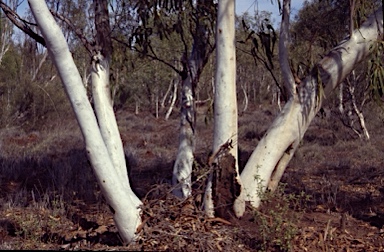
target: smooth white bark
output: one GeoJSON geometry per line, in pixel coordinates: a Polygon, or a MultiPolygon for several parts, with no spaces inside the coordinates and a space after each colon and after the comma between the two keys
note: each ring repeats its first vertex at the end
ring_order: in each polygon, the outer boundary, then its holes
{"type": "Polygon", "coordinates": [[[243,84],[241,84],[241,86],[243,93],[244,97],[244,101],[243,102],[244,106],[242,110],[242,112],[245,112],[247,110],[249,101],[248,100],[248,95],[246,86],[243,84]]]}
{"type": "MultiPolygon", "coordinates": [[[[296,82],[289,63],[289,57],[288,53],[290,32],[289,34],[290,12],[291,0],[284,0],[282,10],[282,19],[280,32],[279,49],[279,62],[283,77],[285,89],[288,91],[288,97],[292,97],[297,96],[296,87],[296,82]]],[[[274,172],[272,173],[270,181],[268,185],[268,189],[272,191],[272,192],[276,190],[279,182],[284,172],[286,167],[293,155],[297,147],[297,144],[293,144],[291,147],[295,147],[296,148],[292,151],[284,153],[275,168],[274,172]]]]}
{"type": "Polygon", "coordinates": [[[292,97],[261,140],[251,156],[241,175],[243,186],[242,197],[246,200],[251,202],[252,206],[258,207],[260,203],[260,193],[264,192],[270,182],[272,173],[282,160],[286,165],[292,155],[307,129],[310,123],[321,106],[322,100],[326,98],[337,85],[344,80],[349,73],[353,70],[355,66],[369,55],[372,44],[379,40],[382,40],[383,25],[382,10],[380,9],[371,16],[359,29],[354,31],[351,37],[343,41],[319,62],[310,75],[298,87],[298,96],[292,97]]]}
{"type": "Polygon", "coordinates": [[[112,104],[111,91],[109,84],[109,64],[100,54],[100,65],[95,67],[91,72],[92,92],[92,96],[94,100],[94,107],[102,137],[106,146],[114,168],[118,177],[123,185],[127,184],[128,189],[130,192],[130,196],[135,205],[138,206],[142,203],[133,192],[129,184],[126,162],[123,146],[118,127],[112,104]]]}
{"type": "Polygon", "coordinates": [[[161,108],[164,109],[165,107],[166,101],[169,95],[174,84],[174,80],[171,80],[167,90],[165,93],[161,102],[161,108]]]}
{"type": "Polygon", "coordinates": [[[112,101],[110,96],[109,77],[109,66],[107,61],[99,54],[99,64],[92,69],[91,73],[92,95],[94,102],[95,111],[102,136],[117,173],[118,173],[119,177],[125,180],[127,177],[127,173],[122,145],[120,139],[114,137],[119,136],[119,132],[112,107],[112,101]]]}
{"type": "Polygon", "coordinates": [[[118,173],[114,166],[113,159],[110,155],[100,131],[98,123],[88,100],[82,80],[78,70],[74,63],[72,56],[62,32],[52,16],[44,0],[30,0],[29,2],[32,12],[45,40],[50,55],[59,73],[75,114],[85,140],[86,150],[100,186],[107,201],[114,210],[114,220],[124,243],[132,242],[135,238],[136,227],[141,223],[139,205],[135,195],[132,192],[126,179],[119,178],[120,171],[118,173]]]}
{"type": "MultiPolygon", "coordinates": [[[[236,164],[234,168],[238,175],[237,157],[238,159],[237,140],[238,135],[237,120],[238,116],[236,90],[236,59],[235,36],[235,0],[219,0],[216,34],[216,62],[215,83],[214,106],[214,130],[213,153],[217,152],[221,146],[230,141],[233,148],[230,149],[230,154],[235,158],[236,164]]],[[[212,176],[210,176],[208,182],[204,199],[204,205],[206,213],[209,217],[214,217],[214,205],[212,193],[212,176]]],[[[242,204],[235,203],[234,206],[236,214],[236,206],[242,207],[242,204]]]]}
{"type": "MultiPolygon", "coordinates": [[[[49,52],[45,51],[42,58],[39,63],[33,74],[32,79],[31,77],[31,82],[35,81],[37,76],[37,75],[41,69],[43,65],[47,58],[48,54],[48,53],[49,52]]],[[[1,59],[0,61],[1,63],[1,59]]]]}
{"type": "Polygon", "coordinates": [[[339,90],[339,94],[338,99],[339,97],[339,104],[338,108],[340,113],[343,115],[344,113],[344,109],[343,94],[343,85],[345,84],[341,83],[340,82],[339,90]]]}

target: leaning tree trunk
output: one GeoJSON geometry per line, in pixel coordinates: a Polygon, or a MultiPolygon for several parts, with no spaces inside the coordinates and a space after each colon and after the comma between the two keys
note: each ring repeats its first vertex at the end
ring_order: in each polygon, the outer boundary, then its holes
{"type": "Polygon", "coordinates": [[[333,89],[337,87],[355,67],[358,63],[367,57],[370,53],[370,49],[375,42],[382,39],[383,25],[383,14],[381,9],[373,14],[368,20],[363,23],[361,27],[353,32],[349,39],[343,41],[319,62],[312,70],[310,75],[297,87],[298,93],[289,100],[280,114],[275,120],[259,143],[257,147],[252,154],[241,175],[242,182],[244,187],[241,195],[244,200],[251,202],[252,206],[258,207],[260,203],[260,196],[266,189],[269,184],[273,183],[277,184],[278,181],[271,181],[271,177],[276,167],[285,168],[292,156],[312,120],[321,107],[322,101],[328,97],[333,89]]]}
{"type": "MultiPolygon", "coordinates": [[[[289,41],[290,14],[291,0],[284,0],[282,8],[282,19],[280,32],[279,47],[279,62],[283,77],[285,89],[287,90],[287,97],[290,98],[297,99],[297,93],[298,89],[297,86],[302,81],[293,75],[289,61],[288,49],[289,47],[289,41]]],[[[268,187],[273,193],[277,189],[278,183],[283,175],[285,168],[294,154],[295,150],[292,152],[283,154],[279,162],[276,166],[270,180],[268,187]]],[[[297,148],[297,144],[293,147],[297,148]]]]}
{"type": "MultiPolygon", "coordinates": [[[[124,243],[128,243],[134,240],[136,235],[135,233],[137,228],[141,222],[139,206],[142,203],[132,191],[129,184],[125,169],[118,159],[110,154],[113,148],[117,148],[118,144],[113,147],[105,141],[108,136],[100,130],[98,123],[102,120],[110,120],[115,121],[115,117],[110,115],[108,112],[97,120],[90,104],[78,70],[75,65],[70,51],[60,28],[56,23],[49,10],[44,0],[29,1],[32,12],[45,40],[50,55],[58,71],[70,101],[84,138],[87,153],[104,196],[111,207],[114,211],[114,220],[124,243]]],[[[95,81],[100,83],[102,90],[107,75],[105,62],[97,62],[95,68],[101,78],[95,81]]],[[[96,105],[103,109],[110,110],[110,104],[107,99],[102,97],[106,90],[104,85],[104,89],[99,92],[100,98],[98,102],[105,103],[96,105]]],[[[116,140],[119,137],[115,135],[111,138],[116,140]]],[[[107,128],[112,128],[115,126],[104,126],[107,128]]],[[[115,149],[118,154],[120,150],[115,149]]]]}

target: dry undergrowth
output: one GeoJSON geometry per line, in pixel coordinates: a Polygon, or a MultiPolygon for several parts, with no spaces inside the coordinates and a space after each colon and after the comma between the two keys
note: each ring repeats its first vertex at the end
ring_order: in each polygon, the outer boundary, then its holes
{"type": "MultiPolygon", "coordinates": [[[[137,243],[122,247],[111,213],[101,196],[85,154],[81,135],[75,122],[58,123],[36,132],[25,132],[15,129],[1,130],[0,183],[0,249],[116,250],[241,251],[383,251],[384,238],[383,233],[384,215],[382,157],[384,146],[381,136],[382,121],[376,120],[370,129],[374,137],[371,143],[364,143],[342,128],[336,129],[337,123],[326,125],[315,119],[282,179],[287,185],[284,191],[265,199],[262,208],[256,211],[249,209],[243,218],[210,219],[205,217],[201,205],[204,181],[194,185],[194,195],[185,201],[172,197],[170,186],[164,182],[169,181],[172,173],[172,165],[177,149],[177,139],[174,135],[178,128],[179,122],[178,118],[167,121],[156,119],[150,116],[138,116],[125,112],[118,112],[118,116],[122,139],[125,144],[132,186],[143,201],[143,221],[137,243]],[[310,198],[306,208],[302,209],[297,204],[302,192],[310,198]]],[[[271,113],[256,110],[242,115],[239,134],[240,154],[240,167],[244,164],[273,117],[271,113]],[[265,126],[261,126],[253,118],[258,118],[265,126]]],[[[200,170],[193,180],[203,175],[212,141],[212,125],[205,125],[202,118],[198,118],[199,135],[196,151],[196,165],[200,170]]]]}
{"type": "Polygon", "coordinates": [[[143,212],[143,224],[139,228],[139,233],[140,237],[138,243],[141,249],[148,250],[207,251],[215,251],[247,249],[245,245],[238,241],[235,241],[229,232],[233,227],[229,221],[219,218],[207,218],[196,202],[200,202],[195,197],[201,198],[201,195],[183,200],[176,198],[171,194],[169,186],[165,185],[155,186],[155,190],[162,195],[153,200],[148,200],[144,201],[143,212]]]}

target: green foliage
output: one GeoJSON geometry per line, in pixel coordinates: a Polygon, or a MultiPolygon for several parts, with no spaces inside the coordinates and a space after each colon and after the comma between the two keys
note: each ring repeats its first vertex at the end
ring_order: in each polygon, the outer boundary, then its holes
{"type": "Polygon", "coordinates": [[[369,71],[368,72],[369,82],[370,86],[369,87],[372,95],[375,100],[377,101],[383,96],[384,88],[384,68],[383,64],[384,42],[382,41],[377,41],[370,47],[371,53],[371,57],[369,61],[368,67],[369,71]]]}
{"type": "Polygon", "coordinates": [[[353,20],[350,22],[351,12],[351,1],[339,0],[315,0],[304,2],[303,7],[295,17],[292,23],[291,35],[293,43],[290,49],[294,69],[301,67],[302,71],[298,73],[299,77],[307,74],[316,62],[321,59],[321,56],[337,45],[341,41],[350,34],[351,22],[353,25],[353,29],[357,29],[360,25],[375,8],[377,8],[380,1],[376,1],[354,0],[355,4],[352,15],[353,20]]]}
{"type": "Polygon", "coordinates": [[[244,100],[244,92],[239,88],[244,88],[250,101],[255,103],[259,103],[266,99],[271,99],[271,89],[280,88],[279,77],[280,73],[279,68],[278,57],[276,57],[277,47],[277,34],[276,29],[271,26],[271,13],[267,12],[255,12],[253,16],[246,13],[236,19],[236,38],[237,70],[238,96],[239,100],[244,100]]]}
{"type": "Polygon", "coordinates": [[[49,60],[44,62],[34,80],[32,81],[33,76],[40,62],[44,56],[32,48],[32,44],[27,42],[17,45],[11,44],[8,52],[4,55],[2,63],[0,66],[0,127],[22,126],[30,129],[44,125],[45,120],[52,116],[59,117],[66,114],[69,108],[69,104],[59,79],[49,60]]]}
{"type": "Polygon", "coordinates": [[[243,44],[247,43],[248,41],[252,41],[251,53],[255,59],[255,63],[262,62],[269,71],[272,71],[274,68],[274,64],[273,60],[276,43],[277,39],[277,35],[270,21],[270,13],[262,13],[264,16],[256,16],[254,20],[249,20],[249,17],[247,15],[243,16],[242,21],[242,29],[245,31],[246,39],[238,41],[243,44]]]}
{"type": "MultiPolygon", "coordinates": [[[[260,208],[254,210],[253,214],[254,216],[254,222],[256,223],[259,236],[258,240],[259,244],[258,251],[270,251],[275,249],[278,251],[291,251],[291,242],[297,233],[297,229],[296,224],[301,214],[304,213],[309,197],[303,192],[298,195],[293,193],[287,194],[285,192],[286,184],[280,183],[278,189],[274,192],[263,189],[262,181],[258,175],[254,175],[254,179],[258,182],[257,191],[258,195],[261,199],[262,203],[260,208]]],[[[258,170],[262,167],[258,166],[258,170]]]]}
{"type": "Polygon", "coordinates": [[[303,213],[305,209],[306,203],[308,200],[308,196],[303,193],[298,195],[294,194],[285,194],[284,191],[286,185],[281,184],[276,192],[272,193],[268,191],[262,194],[262,207],[254,211],[254,216],[258,231],[260,244],[259,251],[269,251],[273,250],[282,251],[290,251],[292,247],[291,243],[298,231],[296,224],[303,213]]]}
{"type": "MultiPolygon", "coordinates": [[[[290,48],[291,62],[292,68],[300,79],[311,73],[317,81],[318,87],[317,102],[321,99],[324,92],[319,73],[319,69],[315,65],[326,54],[343,40],[348,38],[352,30],[358,29],[362,22],[377,8],[381,1],[367,1],[357,0],[351,1],[337,0],[319,1],[321,0],[304,1],[303,7],[296,16],[293,22],[291,31],[292,37],[292,44],[290,48]],[[354,3],[353,8],[350,3],[354,3]]],[[[372,66],[368,66],[364,61],[355,67],[355,73],[359,78],[353,80],[348,76],[346,86],[349,82],[358,87],[353,94],[359,107],[364,105],[367,101],[367,79],[359,76],[370,76],[369,72],[374,73],[377,80],[380,77],[378,69],[380,63],[376,59],[375,63],[371,62],[372,66]]],[[[335,93],[327,97],[327,103],[331,106],[339,105],[340,101],[335,93]]],[[[343,103],[350,102],[350,96],[349,89],[346,88],[340,91],[344,92],[343,99],[343,103]]],[[[371,89],[375,94],[380,88],[378,86],[371,85],[371,89]]]]}
{"type": "MultiPolygon", "coordinates": [[[[216,5],[211,1],[198,1],[197,4],[190,1],[174,0],[167,1],[153,0],[151,1],[139,1],[135,7],[140,25],[135,28],[130,39],[130,44],[140,51],[145,54],[149,53],[153,53],[152,42],[152,38],[158,38],[162,41],[167,40],[177,39],[182,42],[184,47],[187,47],[191,45],[192,39],[190,38],[197,36],[200,30],[199,26],[204,25],[204,30],[211,34],[214,34],[216,14],[216,5]],[[173,33],[177,36],[172,37],[173,33]]],[[[189,50],[185,50],[185,53],[189,54],[189,50]]]]}
{"type": "Polygon", "coordinates": [[[315,63],[321,59],[321,55],[328,52],[332,48],[336,46],[349,32],[348,28],[349,26],[348,20],[349,16],[348,9],[349,11],[349,1],[322,1],[316,0],[314,1],[305,1],[302,8],[292,22],[291,35],[293,42],[290,51],[292,66],[300,78],[308,74],[315,63]]]}

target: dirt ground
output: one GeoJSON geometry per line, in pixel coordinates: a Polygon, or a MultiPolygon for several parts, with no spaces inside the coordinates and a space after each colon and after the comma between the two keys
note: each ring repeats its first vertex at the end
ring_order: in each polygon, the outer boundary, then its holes
{"type": "MultiPolygon", "coordinates": [[[[204,181],[200,180],[194,184],[194,194],[190,199],[183,201],[173,198],[169,184],[172,172],[172,166],[177,152],[179,122],[178,113],[174,112],[168,122],[145,111],[136,116],[131,108],[116,112],[127,159],[131,185],[143,202],[143,224],[137,243],[122,247],[111,213],[100,192],[85,153],[83,141],[75,120],[69,116],[55,122],[48,122],[37,130],[26,131],[17,126],[0,130],[0,249],[113,250],[152,250],[213,251],[384,251],[384,211],[383,128],[384,112],[376,107],[366,109],[365,116],[371,138],[369,142],[361,140],[353,131],[342,124],[336,112],[332,111],[324,117],[316,117],[306,134],[301,145],[287,169],[278,192],[272,195],[267,194],[260,209],[254,210],[249,207],[244,218],[208,219],[201,212],[201,199],[204,188],[204,181]]],[[[278,112],[276,105],[251,107],[239,116],[239,163],[241,169],[278,112]]],[[[209,115],[200,111],[197,120],[197,140],[194,178],[198,177],[206,168],[212,142],[213,123],[209,115]]]]}

